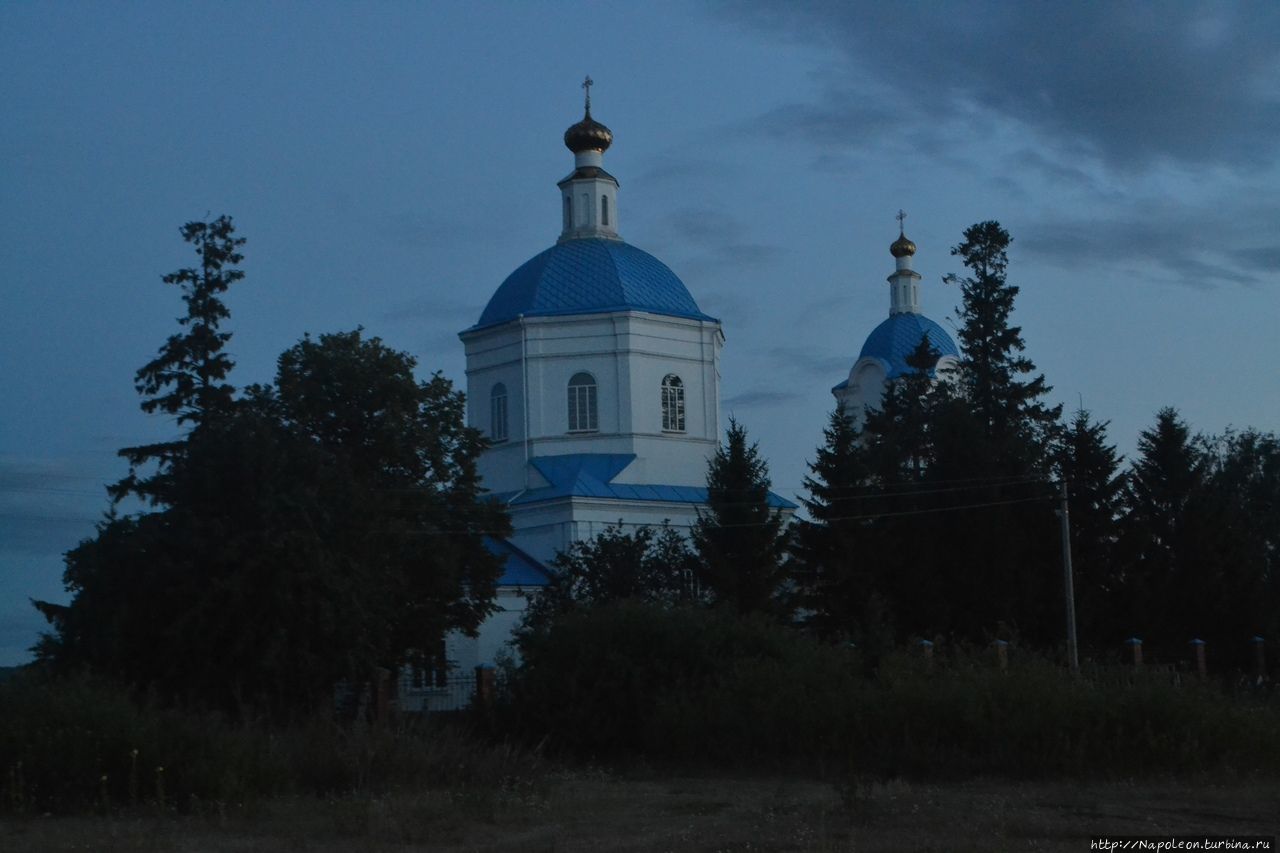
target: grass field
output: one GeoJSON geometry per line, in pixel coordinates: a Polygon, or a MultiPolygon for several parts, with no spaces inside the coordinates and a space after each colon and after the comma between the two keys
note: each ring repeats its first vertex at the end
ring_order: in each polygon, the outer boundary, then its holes
{"type": "Polygon", "coordinates": [[[628,778],[579,770],[501,787],[442,789],[369,798],[273,799],[247,809],[196,809],[197,814],[178,817],[144,812],[109,816],[11,818],[0,822],[0,849],[11,853],[69,851],[311,851],[315,853],[415,851],[566,853],[573,851],[866,851],[1089,851],[1091,835],[1275,835],[1280,824],[1280,782],[1220,779],[1149,781],[1142,783],[1023,783],[989,780],[939,785],[890,781],[838,786],[794,778],[628,778]]]}

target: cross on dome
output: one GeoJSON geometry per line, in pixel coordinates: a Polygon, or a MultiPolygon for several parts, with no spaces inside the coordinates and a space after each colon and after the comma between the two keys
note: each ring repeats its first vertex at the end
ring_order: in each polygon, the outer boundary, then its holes
{"type": "Polygon", "coordinates": [[[582,87],[585,91],[585,112],[589,117],[591,104],[590,97],[590,87],[595,83],[588,74],[582,83],[582,87]]]}
{"type": "Polygon", "coordinates": [[[899,259],[908,258],[914,255],[916,251],[916,245],[908,238],[906,238],[903,228],[903,224],[907,215],[901,208],[895,218],[899,221],[900,229],[900,237],[892,243],[889,250],[894,257],[899,259]]]}

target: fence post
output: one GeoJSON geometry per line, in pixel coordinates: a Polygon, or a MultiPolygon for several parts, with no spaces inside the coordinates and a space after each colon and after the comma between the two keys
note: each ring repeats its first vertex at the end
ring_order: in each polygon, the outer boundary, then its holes
{"type": "Polygon", "coordinates": [[[1267,670],[1265,656],[1265,639],[1261,636],[1254,636],[1252,640],[1254,647],[1254,653],[1256,676],[1258,683],[1262,683],[1266,681],[1267,675],[1267,670]]]}
{"type": "Polygon", "coordinates": [[[1206,644],[1202,639],[1194,638],[1190,642],[1194,649],[1196,662],[1197,672],[1202,679],[1207,677],[1206,644]]]}
{"type": "Polygon", "coordinates": [[[475,669],[475,704],[477,708],[488,710],[492,707],[496,689],[496,670],[491,664],[480,664],[475,669]]]}
{"type": "Polygon", "coordinates": [[[1142,640],[1135,635],[1124,642],[1132,649],[1133,666],[1141,666],[1143,662],[1142,649],[1142,640]]]}

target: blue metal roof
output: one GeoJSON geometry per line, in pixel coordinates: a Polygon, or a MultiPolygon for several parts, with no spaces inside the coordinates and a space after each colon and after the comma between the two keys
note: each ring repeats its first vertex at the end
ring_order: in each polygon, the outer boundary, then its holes
{"type": "MultiPolygon", "coordinates": [[[[705,487],[653,484],[618,484],[611,481],[636,458],[634,454],[568,454],[570,455],[536,457],[530,461],[542,476],[548,480],[549,486],[494,496],[512,506],[570,497],[583,497],[621,500],[700,504],[707,504],[707,491],[705,487]]],[[[779,509],[796,509],[795,503],[770,492],[768,499],[770,506],[779,509]]]]}
{"type": "Polygon", "coordinates": [[[710,321],[715,319],[702,313],[683,283],[667,266],[648,253],[618,240],[589,238],[569,240],[551,247],[517,268],[496,291],[473,329],[509,322],[521,316],[552,316],[632,310],[710,321]]]}
{"type": "Polygon", "coordinates": [[[485,536],[484,546],[494,555],[504,559],[503,572],[498,581],[498,586],[546,586],[550,581],[550,574],[539,562],[522,550],[505,539],[497,539],[485,536]]]}
{"type": "Polygon", "coordinates": [[[892,379],[912,371],[905,360],[919,344],[923,335],[927,335],[932,346],[943,356],[959,357],[959,351],[950,336],[939,324],[918,313],[904,312],[893,314],[874,329],[865,341],[858,359],[875,356],[888,364],[886,379],[892,379]]]}

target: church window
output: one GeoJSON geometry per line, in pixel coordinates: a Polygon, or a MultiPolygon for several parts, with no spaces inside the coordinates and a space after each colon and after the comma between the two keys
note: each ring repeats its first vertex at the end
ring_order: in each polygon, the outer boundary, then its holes
{"type": "Polygon", "coordinates": [[[671,374],[665,377],[662,382],[662,427],[664,431],[685,432],[685,406],[684,389],[682,381],[678,376],[671,374]]]}
{"type": "Polygon", "coordinates": [[[503,383],[497,383],[492,388],[490,398],[490,414],[491,418],[490,427],[490,438],[496,442],[506,441],[508,437],[508,404],[507,391],[503,383]]]}
{"type": "Polygon", "coordinates": [[[568,423],[570,432],[583,432],[596,431],[598,427],[597,398],[597,387],[594,378],[586,373],[578,373],[571,377],[568,388],[568,423]]]}
{"type": "Polygon", "coordinates": [[[602,226],[609,226],[609,211],[608,204],[609,200],[607,196],[601,196],[601,222],[602,226]]]}
{"type": "Polygon", "coordinates": [[[564,195],[564,211],[563,218],[565,231],[571,229],[573,224],[572,219],[572,200],[570,195],[564,195]]]}

